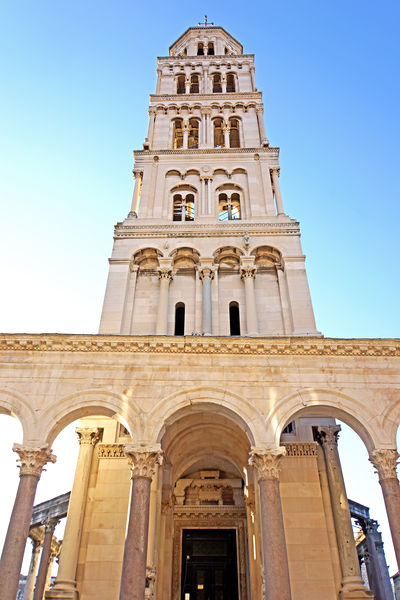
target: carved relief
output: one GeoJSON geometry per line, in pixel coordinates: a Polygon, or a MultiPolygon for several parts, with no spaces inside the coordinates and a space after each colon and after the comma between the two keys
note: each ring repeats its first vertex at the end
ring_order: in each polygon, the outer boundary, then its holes
{"type": "Polygon", "coordinates": [[[33,475],[39,478],[46,462],[56,463],[56,456],[53,455],[47,444],[37,448],[29,447],[18,444],[14,444],[13,451],[17,452],[19,456],[17,462],[20,469],[20,476],[27,475],[33,475]]]}
{"type": "Polygon", "coordinates": [[[393,478],[397,478],[397,464],[400,456],[396,449],[378,449],[371,452],[369,459],[376,469],[379,476],[379,480],[383,480],[393,478]]]}

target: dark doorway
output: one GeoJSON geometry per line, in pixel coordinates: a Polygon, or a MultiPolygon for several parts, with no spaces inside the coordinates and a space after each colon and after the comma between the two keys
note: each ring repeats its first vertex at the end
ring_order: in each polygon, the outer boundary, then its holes
{"type": "Polygon", "coordinates": [[[238,586],[236,540],[236,530],[183,530],[182,551],[182,567],[181,600],[238,600],[238,586]]]}
{"type": "Polygon", "coordinates": [[[185,319],[185,305],[182,303],[177,303],[175,309],[175,326],[174,335],[178,336],[183,335],[184,335],[185,319]]]}
{"type": "Polygon", "coordinates": [[[231,302],[229,306],[230,329],[230,336],[240,336],[240,327],[239,306],[237,302],[231,302]]]}

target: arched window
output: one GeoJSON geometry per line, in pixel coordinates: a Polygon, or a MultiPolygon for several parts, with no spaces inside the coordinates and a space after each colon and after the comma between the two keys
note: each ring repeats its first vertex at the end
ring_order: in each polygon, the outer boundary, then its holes
{"type": "Polygon", "coordinates": [[[174,335],[176,336],[180,336],[184,335],[185,321],[185,307],[184,303],[177,303],[175,306],[175,322],[174,335]]]}
{"type": "Polygon", "coordinates": [[[177,78],[177,94],[185,94],[185,75],[179,75],[177,78]]]}
{"type": "Polygon", "coordinates": [[[240,323],[239,306],[237,302],[231,302],[229,305],[229,310],[230,332],[230,336],[240,336],[240,323]]]}
{"type": "Polygon", "coordinates": [[[221,93],[222,91],[222,87],[221,74],[217,73],[216,73],[212,76],[213,86],[213,93],[221,93]]]}
{"type": "Polygon", "coordinates": [[[226,91],[229,92],[235,92],[236,90],[235,81],[235,77],[233,73],[228,73],[227,76],[227,84],[226,91]]]}
{"type": "Polygon", "coordinates": [[[201,42],[198,44],[197,55],[202,56],[204,55],[204,46],[202,42],[201,42]]]}
{"type": "Polygon", "coordinates": [[[230,148],[239,148],[240,146],[239,124],[239,120],[235,118],[231,118],[230,121],[230,148]]]}
{"type": "Polygon", "coordinates": [[[183,147],[183,120],[181,119],[175,119],[174,121],[173,146],[174,149],[179,149],[183,147]]]}
{"type": "Polygon", "coordinates": [[[209,42],[208,45],[208,55],[214,55],[214,44],[213,42],[209,42]]]}
{"type": "Polygon", "coordinates": [[[199,120],[195,118],[191,118],[189,121],[189,129],[188,144],[188,148],[198,148],[199,146],[199,120]]]}
{"type": "Polygon", "coordinates": [[[214,147],[217,148],[224,148],[225,146],[224,134],[223,127],[223,119],[221,118],[215,118],[213,122],[214,126],[214,147]]]}
{"type": "Polygon", "coordinates": [[[174,194],[173,199],[173,221],[194,221],[194,195],[191,193],[184,192],[174,194]]]}
{"type": "Polygon", "coordinates": [[[196,74],[192,74],[191,77],[190,89],[190,93],[199,93],[199,76],[196,74]]]}
{"type": "Polygon", "coordinates": [[[227,195],[229,194],[224,192],[219,194],[218,198],[219,202],[219,220],[222,221],[232,220],[236,220],[241,218],[240,202],[240,195],[236,192],[230,194],[232,195],[227,195]]]}

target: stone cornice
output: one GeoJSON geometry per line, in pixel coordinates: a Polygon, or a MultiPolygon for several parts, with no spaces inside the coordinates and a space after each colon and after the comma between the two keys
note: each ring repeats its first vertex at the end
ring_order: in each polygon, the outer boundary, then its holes
{"type": "Polygon", "coordinates": [[[185,94],[150,94],[150,102],[152,105],[156,102],[163,102],[178,101],[187,103],[189,102],[198,104],[200,102],[218,100],[218,101],[248,99],[258,100],[262,101],[262,92],[226,92],[222,93],[207,93],[185,94]]]}
{"type": "Polygon", "coordinates": [[[159,354],[166,353],[189,354],[234,354],[272,356],[288,356],[292,355],[309,356],[380,357],[400,357],[400,339],[346,339],[307,337],[281,337],[239,338],[206,336],[145,336],[62,334],[0,334],[0,352],[40,352],[127,353],[150,353],[159,354]]]}
{"type": "Polygon", "coordinates": [[[227,154],[234,156],[238,154],[275,154],[279,156],[280,147],[256,147],[254,148],[226,148],[186,149],[170,149],[148,150],[134,150],[134,157],[151,156],[158,156],[171,155],[185,157],[191,155],[200,156],[213,154],[217,156],[227,154]]]}
{"type": "Polygon", "coordinates": [[[238,61],[242,61],[244,62],[254,60],[255,54],[231,54],[227,55],[221,54],[223,55],[204,55],[200,56],[196,55],[190,56],[161,56],[157,57],[157,61],[168,64],[172,62],[184,61],[189,63],[192,62],[212,60],[220,61],[222,60],[230,63],[238,61]]]}
{"type": "Polygon", "coordinates": [[[122,223],[118,223],[115,227],[114,238],[135,237],[162,238],[187,237],[217,237],[231,237],[237,235],[242,237],[244,232],[248,232],[252,236],[281,235],[300,235],[299,223],[294,220],[287,222],[281,222],[253,223],[249,222],[235,223],[226,223],[217,227],[216,224],[203,224],[193,223],[189,224],[185,223],[180,224],[174,223],[157,225],[159,224],[137,225],[137,219],[130,225],[126,225],[122,223]]]}

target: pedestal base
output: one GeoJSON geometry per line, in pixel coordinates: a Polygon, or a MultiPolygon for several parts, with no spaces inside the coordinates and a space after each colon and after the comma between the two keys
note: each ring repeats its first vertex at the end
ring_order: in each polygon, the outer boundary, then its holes
{"type": "Polygon", "coordinates": [[[76,587],[75,582],[64,581],[56,582],[56,586],[46,591],[44,596],[45,600],[79,600],[79,593],[76,587]]]}
{"type": "Polygon", "coordinates": [[[353,577],[348,577],[343,579],[342,584],[342,589],[339,595],[339,600],[367,600],[365,599],[373,600],[374,596],[373,592],[366,589],[360,577],[355,576],[353,577]]]}

